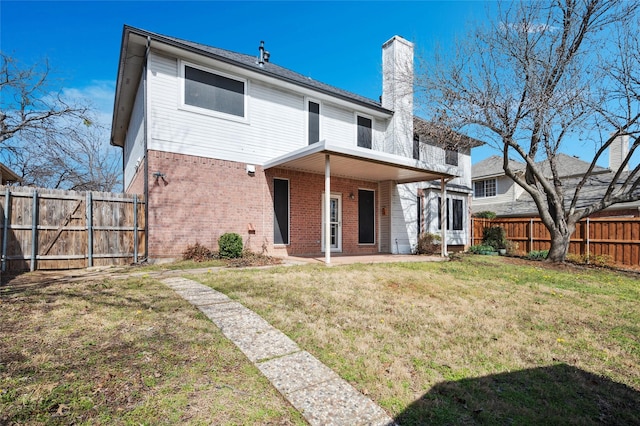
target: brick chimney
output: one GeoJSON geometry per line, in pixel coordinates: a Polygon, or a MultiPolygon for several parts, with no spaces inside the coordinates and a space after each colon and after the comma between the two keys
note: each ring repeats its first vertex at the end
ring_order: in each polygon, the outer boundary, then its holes
{"type": "MultiPolygon", "coordinates": [[[[624,160],[628,153],[629,147],[629,135],[618,135],[609,147],[609,169],[616,172],[624,160]]],[[[629,172],[628,163],[622,171],[629,172]]]]}
{"type": "Polygon", "coordinates": [[[384,151],[411,158],[413,151],[413,112],[414,44],[399,36],[394,36],[382,45],[382,68],[383,78],[382,107],[395,111],[387,130],[384,151]]]}

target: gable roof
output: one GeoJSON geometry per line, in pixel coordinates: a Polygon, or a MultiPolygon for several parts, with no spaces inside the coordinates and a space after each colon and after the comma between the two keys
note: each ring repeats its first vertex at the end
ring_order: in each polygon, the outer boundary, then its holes
{"type": "MultiPolygon", "coordinates": [[[[524,191],[518,197],[515,202],[502,202],[489,205],[488,204],[472,205],[472,212],[475,213],[485,210],[489,210],[494,212],[500,217],[519,217],[538,216],[539,213],[536,205],[529,193],[524,191]]],[[[578,209],[587,207],[600,200],[601,200],[614,177],[615,173],[605,169],[606,171],[590,176],[587,180],[580,193],[580,198],[575,206],[578,209]]],[[[581,179],[581,176],[574,176],[566,179],[563,183],[563,190],[565,197],[565,206],[569,207],[577,186],[581,179]]],[[[640,207],[640,202],[631,202],[627,203],[621,203],[611,206],[606,210],[622,209],[632,207],[640,207]]],[[[618,184],[622,184],[628,175],[628,171],[618,179],[618,184]]],[[[635,193],[640,195],[640,188],[638,188],[635,193]]]]}
{"type": "Polygon", "coordinates": [[[0,175],[1,181],[0,183],[4,185],[10,182],[21,182],[22,180],[18,175],[6,166],[4,164],[0,163],[0,175]]]}
{"type": "Polygon", "coordinates": [[[261,67],[257,60],[257,55],[248,55],[168,36],[125,25],[123,29],[123,33],[117,79],[112,126],[111,145],[124,146],[124,136],[132,110],[138,83],[142,73],[148,42],[152,48],[161,46],[177,55],[181,52],[189,52],[210,58],[308,89],[325,94],[378,111],[384,114],[392,115],[392,111],[382,107],[381,103],[376,101],[321,82],[270,62],[265,62],[261,67]]]}
{"type": "MultiPolygon", "coordinates": [[[[567,178],[581,176],[586,173],[591,163],[586,162],[575,157],[561,153],[556,156],[556,166],[561,178],[567,178]]],[[[472,165],[472,179],[477,179],[500,176],[504,175],[502,156],[494,155],[478,163],[472,165]]],[[[540,168],[544,176],[552,176],[548,158],[546,160],[536,163],[540,168]]],[[[523,171],[526,167],[525,163],[509,159],[509,165],[514,172],[523,171]]],[[[596,165],[591,174],[600,174],[610,172],[605,168],[596,165]]]]}
{"type": "MultiPolygon", "coordinates": [[[[472,179],[495,177],[504,175],[503,164],[503,157],[495,155],[482,160],[482,161],[472,165],[472,179]]],[[[515,160],[509,160],[509,166],[514,172],[518,172],[524,170],[526,165],[525,164],[515,160]]]]}

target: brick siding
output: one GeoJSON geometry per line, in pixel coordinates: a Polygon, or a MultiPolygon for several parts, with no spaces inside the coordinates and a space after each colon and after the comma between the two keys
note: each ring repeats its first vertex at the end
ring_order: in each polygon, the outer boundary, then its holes
{"type": "MultiPolygon", "coordinates": [[[[226,161],[158,151],[149,151],[149,215],[148,232],[149,258],[179,258],[188,245],[199,243],[217,251],[219,237],[226,232],[235,232],[241,235],[246,247],[256,252],[265,252],[271,255],[317,255],[321,253],[321,242],[322,194],[324,190],[324,176],[282,169],[271,169],[266,172],[256,164],[254,176],[247,174],[245,163],[226,161]],[[273,178],[290,179],[290,244],[285,246],[273,246],[273,178]],[[165,174],[164,179],[152,176],[156,171],[165,174]]],[[[333,177],[331,181],[331,193],[342,193],[342,252],[352,254],[366,254],[378,252],[377,237],[379,207],[377,183],[333,177]],[[376,245],[358,245],[358,189],[376,190],[376,245]],[[352,193],[356,196],[353,201],[348,196],[352,193]]],[[[143,193],[142,165],[128,189],[127,193],[143,193]]]]}

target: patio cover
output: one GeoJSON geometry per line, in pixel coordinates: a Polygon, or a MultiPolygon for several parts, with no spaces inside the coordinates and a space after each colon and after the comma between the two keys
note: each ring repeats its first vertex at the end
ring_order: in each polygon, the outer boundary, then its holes
{"type": "MultiPolygon", "coordinates": [[[[324,140],[267,161],[263,166],[265,170],[273,168],[281,168],[325,175],[325,193],[330,194],[330,176],[335,176],[376,182],[393,181],[399,184],[437,180],[441,180],[441,189],[443,200],[446,196],[446,182],[456,177],[455,173],[453,168],[437,164],[432,164],[417,160],[360,147],[355,148],[331,144],[324,140]]],[[[325,220],[329,221],[329,197],[325,197],[325,220]]],[[[325,263],[330,264],[330,250],[325,249],[325,263]]],[[[325,241],[329,241],[329,225],[325,223],[325,241]]],[[[442,241],[446,242],[446,226],[442,227],[442,241]]],[[[446,243],[442,247],[442,254],[446,256],[446,243]]],[[[442,216],[446,216],[446,211],[443,207],[442,216]]]]}

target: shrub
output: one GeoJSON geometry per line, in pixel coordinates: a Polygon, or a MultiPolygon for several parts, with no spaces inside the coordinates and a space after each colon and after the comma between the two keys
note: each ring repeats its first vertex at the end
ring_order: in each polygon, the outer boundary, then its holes
{"type": "Polygon", "coordinates": [[[428,233],[423,233],[419,236],[416,248],[416,254],[432,255],[440,252],[440,246],[441,236],[436,234],[428,233]]]}
{"type": "Polygon", "coordinates": [[[209,249],[197,242],[193,245],[189,245],[185,250],[182,255],[184,260],[192,260],[196,262],[202,262],[210,259],[214,257],[213,252],[209,249]]]}
{"type": "Polygon", "coordinates": [[[497,216],[495,212],[489,211],[482,211],[475,214],[474,213],[474,217],[479,218],[491,219],[495,219],[497,216]]]}
{"type": "Polygon", "coordinates": [[[483,245],[488,245],[492,246],[495,250],[500,249],[506,248],[507,241],[506,240],[506,233],[503,227],[497,226],[492,226],[483,228],[483,240],[482,238],[483,245]]]}
{"type": "Polygon", "coordinates": [[[220,238],[218,242],[219,246],[219,253],[220,257],[228,259],[233,258],[238,258],[242,256],[243,249],[243,245],[242,238],[239,234],[235,233],[224,233],[220,238]]]}
{"type": "Polygon", "coordinates": [[[492,246],[484,245],[474,245],[469,248],[469,252],[476,254],[483,254],[487,252],[491,252],[495,251],[493,247],[492,246]]]}
{"type": "Polygon", "coordinates": [[[527,255],[526,258],[530,260],[534,260],[538,261],[546,259],[548,255],[549,250],[532,250],[534,251],[530,251],[527,255]]]}

